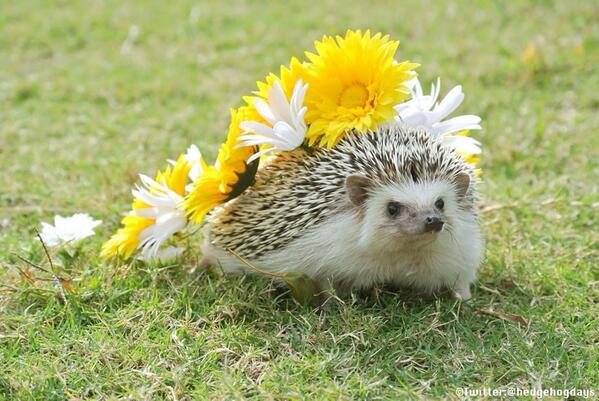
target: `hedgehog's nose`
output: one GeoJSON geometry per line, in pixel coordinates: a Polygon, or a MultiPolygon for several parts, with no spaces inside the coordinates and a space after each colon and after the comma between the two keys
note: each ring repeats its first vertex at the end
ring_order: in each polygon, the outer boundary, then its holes
{"type": "Polygon", "coordinates": [[[434,216],[430,216],[425,219],[425,231],[428,232],[440,232],[442,229],[444,225],[444,221],[439,218],[439,217],[434,216]]]}

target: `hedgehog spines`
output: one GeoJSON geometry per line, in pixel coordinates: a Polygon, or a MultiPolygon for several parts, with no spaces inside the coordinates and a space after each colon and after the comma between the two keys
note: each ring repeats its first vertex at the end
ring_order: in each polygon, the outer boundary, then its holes
{"type": "MultiPolygon", "coordinates": [[[[228,248],[235,249],[240,255],[258,257],[283,246],[346,207],[348,202],[344,185],[346,177],[351,174],[361,174],[370,178],[375,186],[381,186],[409,181],[452,179],[461,173],[468,173],[474,183],[473,170],[454,151],[444,146],[428,132],[423,130],[391,126],[382,128],[377,132],[353,132],[346,134],[343,140],[332,149],[315,149],[312,153],[302,149],[277,154],[272,160],[260,168],[256,176],[256,185],[247,189],[242,195],[213,211],[208,220],[211,241],[224,249],[228,248]]],[[[461,207],[471,209],[476,197],[472,183],[465,198],[461,200],[461,207]]]]}

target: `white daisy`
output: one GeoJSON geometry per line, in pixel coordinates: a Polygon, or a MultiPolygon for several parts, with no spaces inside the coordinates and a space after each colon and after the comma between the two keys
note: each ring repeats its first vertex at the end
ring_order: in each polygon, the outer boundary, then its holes
{"type": "Polygon", "coordinates": [[[183,208],[184,198],[180,195],[172,190],[164,183],[159,183],[147,176],[140,174],[140,178],[144,187],[137,186],[132,192],[134,197],[149,205],[151,207],[132,210],[131,214],[146,218],[155,219],[155,223],[144,229],[139,235],[140,243],[138,247],[142,249],[142,254],[144,259],[152,259],[156,256],[161,245],[174,234],[184,229],[187,223],[185,212],[183,208]]]}
{"type": "Polygon", "coordinates": [[[63,217],[57,214],[54,218],[54,225],[42,221],[42,230],[40,235],[45,245],[52,247],[63,245],[68,243],[73,244],[83,239],[95,234],[94,228],[101,224],[101,220],[95,220],[86,213],[78,213],[68,217],[63,217]]]}
{"type": "Polygon", "coordinates": [[[431,95],[424,95],[418,77],[410,83],[412,99],[394,107],[399,116],[395,116],[396,123],[414,127],[425,127],[434,135],[442,138],[445,144],[457,150],[472,154],[480,154],[480,142],[468,136],[450,134],[467,130],[480,130],[481,118],[475,115],[462,115],[441,121],[455,111],[463,101],[464,97],[461,86],[453,87],[441,101],[437,102],[440,91],[440,78],[437,79],[437,84],[431,84],[431,95]]]}
{"type": "Polygon", "coordinates": [[[307,108],[302,104],[309,84],[303,84],[302,80],[297,80],[289,103],[279,81],[275,81],[268,93],[268,103],[262,99],[254,99],[254,105],[257,111],[271,126],[253,121],[244,121],[240,123],[240,127],[244,132],[239,138],[241,142],[239,146],[269,145],[269,147],[254,154],[248,159],[248,164],[263,154],[273,151],[290,151],[298,147],[303,143],[307,129],[304,119],[307,108]]]}

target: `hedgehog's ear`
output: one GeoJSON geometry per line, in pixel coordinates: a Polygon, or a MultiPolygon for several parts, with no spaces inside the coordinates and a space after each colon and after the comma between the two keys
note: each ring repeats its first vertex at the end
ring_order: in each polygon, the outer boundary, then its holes
{"type": "Polygon", "coordinates": [[[352,174],[347,177],[345,181],[345,185],[349,198],[354,205],[358,206],[362,206],[366,200],[368,196],[368,191],[371,184],[371,180],[364,175],[356,174],[352,174]]]}
{"type": "Polygon", "coordinates": [[[460,173],[454,178],[454,183],[458,197],[461,198],[465,196],[469,188],[470,184],[470,176],[466,173],[460,173]]]}

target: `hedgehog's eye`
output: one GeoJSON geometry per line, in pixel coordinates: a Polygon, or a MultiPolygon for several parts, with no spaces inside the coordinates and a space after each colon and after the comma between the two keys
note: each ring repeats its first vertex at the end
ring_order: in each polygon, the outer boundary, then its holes
{"type": "Polygon", "coordinates": [[[444,201],[442,198],[438,198],[435,203],[435,207],[441,210],[444,208],[444,201]]]}
{"type": "Polygon", "coordinates": [[[399,203],[392,201],[387,204],[387,210],[388,214],[392,217],[398,216],[401,210],[401,206],[399,203]]]}

